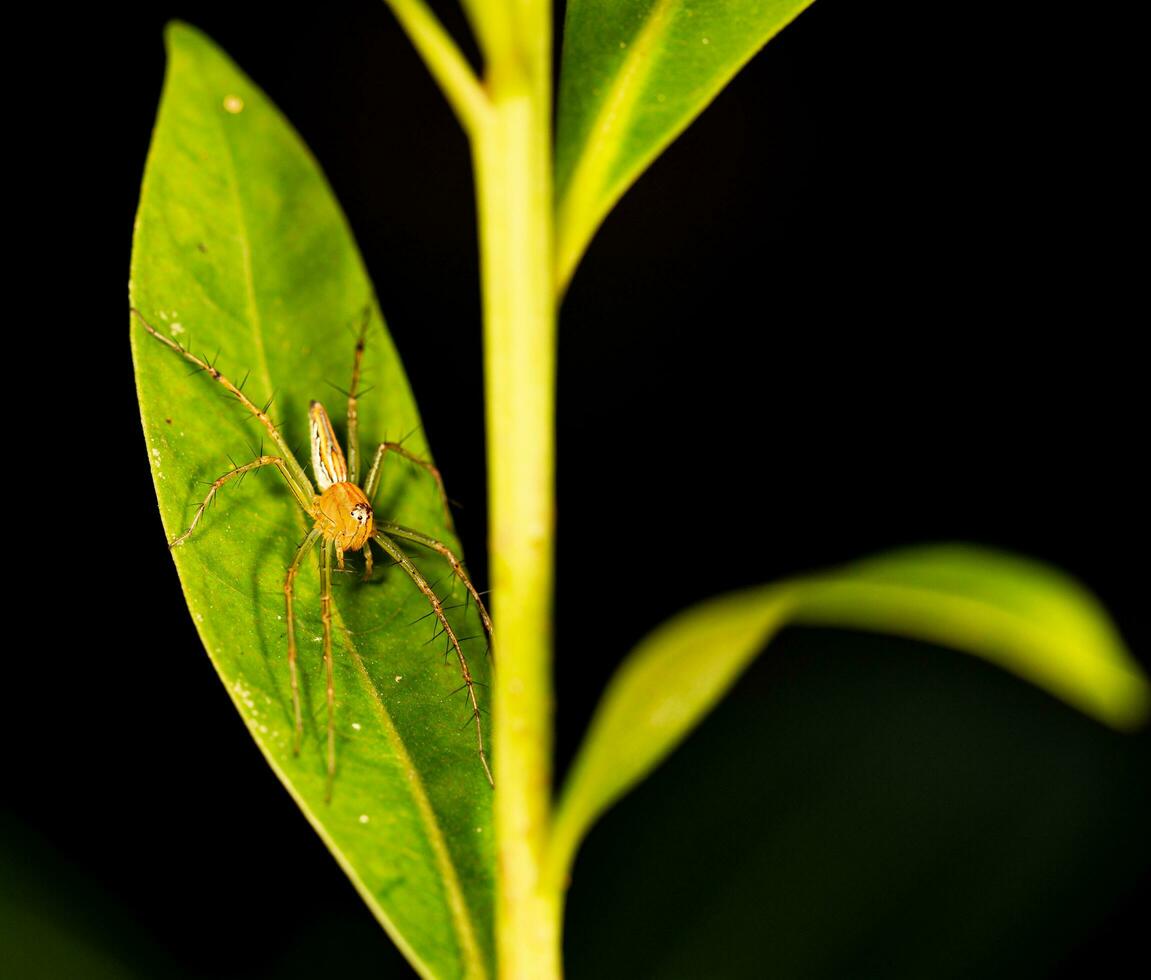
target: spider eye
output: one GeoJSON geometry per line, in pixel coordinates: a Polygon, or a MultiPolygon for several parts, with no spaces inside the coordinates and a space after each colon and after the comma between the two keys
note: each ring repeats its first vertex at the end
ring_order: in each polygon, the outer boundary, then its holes
{"type": "Polygon", "coordinates": [[[360,524],[365,524],[370,514],[369,508],[364,503],[358,503],[353,508],[351,512],[354,519],[360,524]]]}

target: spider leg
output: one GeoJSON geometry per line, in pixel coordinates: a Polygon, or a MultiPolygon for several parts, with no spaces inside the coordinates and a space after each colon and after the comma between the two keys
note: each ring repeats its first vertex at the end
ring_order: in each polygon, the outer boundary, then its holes
{"type": "Polygon", "coordinates": [[[298,755],[301,747],[303,728],[297,669],[297,649],[294,619],[294,579],[300,565],[321,535],[321,529],[314,526],[298,549],[293,560],[288,569],[284,586],[288,637],[288,658],[291,686],[295,733],[293,744],[293,752],[298,755]]]}
{"type": "Polygon", "coordinates": [[[169,547],[174,548],[183,543],[193,532],[207,508],[221,487],[230,480],[247,472],[269,465],[275,465],[284,478],[300,506],[310,513],[311,500],[298,485],[282,459],[274,456],[261,456],[251,462],[241,466],[236,466],[213,482],[208,493],[198,508],[190,525],[186,531],[171,541],[169,547]]]}
{"type": "Polygon", "coordinates": [[[368,325],[370,321],[372,309],[370,304],[365,307],[355,350],[351,383],[348,393],[348,403],[346,419],[347,431],[347,462],[350,482],[358,484],[359,475],[358,424],[357,397],[359,386],[368,325]]]}
{"type": "Polygon", "coordinates": [[[393,452],[424,469],[432,476],[437,485],[444,511],[447,527],[453,530],[453,523],[446,491],[442,477],[437,467],[428,461],[416,456],[403,447],[400,443],[390,442],[382,442],[377,448],[373,462],[363,487],[364,492],[370,502],[372,502],[381,480],[381,466],[383,458],[388,451],[393,452]]]}
{"type": "Polygon", "coordinates": [[[323,657],[326,669],[327,728],[327,779],[325,801],[330,803],[336,767],[335,732],[334,680],[332,654],[332,555],[334,543],[326,537],[322,543],[320,566],[321,594],[321,614],[323,629],[323,657]]]}
{"type": "Polygon", "coordinates": [[[365,563],[365,569],[363,577],[363,581],[369,581],[372,575],[373,565],[373,559],[370,546],[367,542],[362,550],[365,563]]]}
{"type": "Polygon", "coordinates": [[[131,307],[131,312],[152,336],[206,373],[225,388],[234,397],[265,427],[282,456],[283,469],[291,473],[290,483],[299,500],[302,491],[306,490],[304,508],[309,511],[314,493],[311,482],[276,425],[266,413],[267,405],[262,408],[255,405],[244,393],[241,386],[235,385],[211,363],[197,356],[177,342],[161,333],[147,321],[137,309],[131,307]]]}
{"type": "Polygon", "coordinates": [[[489,783],[494,787],[494,782],[485,751],[480,712],[473,679],[458,639],[446,615],[441,601],[419,571],[399,546],[381,531],[376,531],[373,536],[374,540],[395,562],[401,566],[428,600],[455,652],[459,663],[465,689],[472,708],[472,720],[475,726],[479,758],[489,783]]]}
{"type": "Polygon", "coordinates": [[[490,645],[492,641],[492,623],[482,599],[472,583],[461,562],[446,544],[421,532],[387,521],[376,521],[376,526],[384,533],[415,542],[436,551],[447,561],[456,575],[462,582],[476,604],[490,645]]]}

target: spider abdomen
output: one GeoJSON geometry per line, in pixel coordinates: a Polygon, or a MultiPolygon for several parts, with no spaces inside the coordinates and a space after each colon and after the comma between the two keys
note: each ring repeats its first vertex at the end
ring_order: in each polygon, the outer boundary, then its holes
{"type": "Polygon", "coordinates": [[[320,495],[314,498],[313,513],[317,528],[342,551],[357,551],[362,549],[370,539],[374,528],[372,511],[368,499],[361,488],[350,482],[338,482],[331,485],[320,495]]]}

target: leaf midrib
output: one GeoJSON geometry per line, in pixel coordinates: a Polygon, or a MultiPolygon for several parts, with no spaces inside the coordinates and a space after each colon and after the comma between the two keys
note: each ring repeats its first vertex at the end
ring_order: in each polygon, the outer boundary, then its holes
{"type": "Polygon", "coordinates": [[[241,231],[240,238],[244,282],[249,316],[248,321],[256,348],[260,374],[264,377],[265,388],[270,394],[274,391],[266,348],[262,334],[262,320],[257,297],[252,264],[249,228],[240,188],[239,176],[234,153],[227,131],[216,113],[211,113],[226,152],[224,156],[225,171],[227,175],[230,195],[237,214],[237,223],[241,231]]]}
{"type": "MultiPolygon", "coordinates": [[[[397,730],[347,630],[343,630],[346,646],[382,720],[384,730],[406,775],[412,799],[425,828],[425,833],[441,871],[443,886],[469,976],[484,977],[486,972],[456,868],[425,786],[400,734],[397,730]]],[[[212,114],[225,149],[224,168],[228,178],[230,195],[237,214],[250,328],[253,332],[260,372],[270,393],[273,389],[270,367],[262,334],[262,324],[251,258],[251,242],[234,153],[226,129],[216,115],[212,114]]],[[[353,881],[357,883],[361,895],[388,929],[389,933],[413,961],[419,961],[394,924],[319,821],[313,819],[313,824],[353,881]]],[[[301,533],[307,530],[307,526],[299,507],[293,507],[301,533]]],[[[334,594],[332,603],[340,623],[345,622],[334,594]]],[[[311,816],[311,808],[304,799],[297,797],[302,810],[311,816]]],[[[282,783],[290,784],[280,772],[282,783]]]]}
{"type": "MultiPolygon", "coordinates": [[[[644,82],[653,70],[654,60],[651,56],[659,30],[670,16],[670,9],[675,0],[655,0],[638,31],[634,34],[616,76],[586,132],[584,146],[557,208],[557,228],[560,241],[557,250],[558,265],[561,283],[565,281],[574,267],[574,258],[569,262],[567,256],[572,250],[572,213],[586,216],[589,212],[589,202],[606,197],[602,193],[605,177],[613,159],[618,157],[611,134],[635,103],[644,82]]],[[[594,225],[599,219],[593,215],[590,223],[594,225]]],[[[582,247],[577,242],[576,253],[582,247]]]]}
{"type": "MultiPolygon", "coordinates": [[[[427,826],[429,840],[442,874],[442,882],[457,929],[457,937],[460,942],[468,976],[487,976],[455,865],[419,772],[407,750],[404,740],[396,728],[357,648],[349,630],[345,628],[342,632],[345,639],[345,646],[379,716],[405,775],[418,810],[427,826]]],[[[345,623],[333,596],[333,602],[340,624],[345,623]]]]}

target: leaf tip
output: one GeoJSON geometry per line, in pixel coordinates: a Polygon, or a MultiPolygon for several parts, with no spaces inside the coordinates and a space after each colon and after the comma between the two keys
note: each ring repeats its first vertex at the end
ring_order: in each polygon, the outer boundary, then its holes
{"type": "Polygon", "coordinates": [[[191,42],[202,41],[207,37],[199,29],[184,21],[174,18],[166,23],[164,29],[164,36],[165,42],[169,49],[191,42]]]}
{"type": "Polygon", "coordinates": [[[163,33],[165,48],[169,62],[174,61],[177,55],[183,55],[193,59],[202,57],[206,54],[221,54],[220,50],[210,36],[200,29],[189,23],[178,19],[172,19],[165,24],[163,33]]]}
{"type": "Polygon", "coordinates": [[[1132,672],[1125,676],[1099,713],[1102,720],[1117,730],[1127,733],[1134,733],[1146,727],[1151,718],[1151,684],[1139,673],[1132,672]]]}

